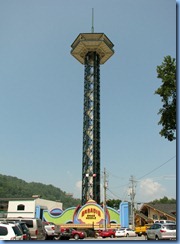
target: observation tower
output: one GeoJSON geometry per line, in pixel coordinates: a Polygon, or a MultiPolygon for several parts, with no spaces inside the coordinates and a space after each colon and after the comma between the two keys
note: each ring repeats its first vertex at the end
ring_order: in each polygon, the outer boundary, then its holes
{"type": "Polygon", "coordinates": [[[92,33],[80,33],[72,44],[71,47],[71,53],[80,63],[84,65],[84,100],[83,123],[83,146],[82,169],[82,205],[86,204],[86,201],[93,200],[100,204],[100,137],[100,65],[104,64],[114,53],[113,44],[104,33],[94,33],[94,28],[92,25],[92,33]]]}

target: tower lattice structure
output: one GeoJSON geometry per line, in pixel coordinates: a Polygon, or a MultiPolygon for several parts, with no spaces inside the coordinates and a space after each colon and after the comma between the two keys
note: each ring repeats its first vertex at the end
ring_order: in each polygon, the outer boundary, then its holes
{"type": "Polygon", "coordinates": [[[84,65],[84,101],[83,124],[83,145],[82,168],[82,206],[89,200],[93,200],[100,204],[100,137],[100,65],[105,63],[114,53],[113,44],[104,33],[80,33],[71,46],[71,53],[80,63],[84,65]]]}

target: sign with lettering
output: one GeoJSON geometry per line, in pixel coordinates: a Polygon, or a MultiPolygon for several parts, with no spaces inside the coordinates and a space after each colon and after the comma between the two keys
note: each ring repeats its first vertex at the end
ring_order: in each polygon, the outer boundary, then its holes
{"type": "Polygon", "coordinates": [[[102,208],[94,201],[93,200],[89,200],[80,210],[77,217],[80,223],[85,224],[99,224],[103,223],[104,216],[104,212],[102,208]]]}

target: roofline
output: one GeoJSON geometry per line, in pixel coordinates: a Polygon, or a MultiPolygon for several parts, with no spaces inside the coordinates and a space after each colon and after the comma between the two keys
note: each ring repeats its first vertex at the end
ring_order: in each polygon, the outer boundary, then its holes
{"type": "MultiPolygon", "coordinates": [[[[176,220],[176,216],[171,215],[168,213],[158,209],[154,206],[154,209],[157,209],[155,210],[166,215],[172,218],[175,218],[176,220]]],[[[142,207],[141,208],[142,210],[143,206],[147,206],[153,209],[153,205],[147,204],[149,203],[144,203],[142,207]]]]}

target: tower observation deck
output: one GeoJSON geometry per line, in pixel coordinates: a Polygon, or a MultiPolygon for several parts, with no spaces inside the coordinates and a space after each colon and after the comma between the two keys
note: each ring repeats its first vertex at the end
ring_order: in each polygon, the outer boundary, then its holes
{"type": "Polygon", "coordinates": [[[80,63],[84,65],[84,101],[83,124],[83,146],[82,169],[82,205],[84,205],[87,201],[91,199],[95,201],[100,205],[100,137],[100,65],[105,63],[114,53],[113,44],[104,33],[80,33],[71,46],[71,53],[80,63]]]}

